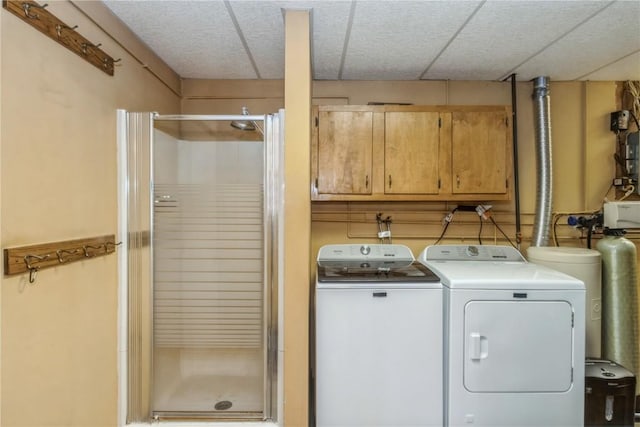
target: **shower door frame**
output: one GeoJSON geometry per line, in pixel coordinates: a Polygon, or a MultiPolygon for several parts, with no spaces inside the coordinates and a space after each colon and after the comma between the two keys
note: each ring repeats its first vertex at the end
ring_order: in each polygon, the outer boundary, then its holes
{"type": "Polygon", "coordinates": [[[276,422],[282,412],[283,398],[281,361],[278,355],[281,346],[282,322],[282,270],[283,178],[282,170],[283,160],[284,109],[275,114],[259,115],[163,115],[145,112],[140,113],[118,110],[118,207],[119,239],[127,244],[119,254],[119,390],[118,415],[119,425],[141,422],[146,423],[161,419],[179,420],[198,419],[230,419],[222,413],[208,412],[183,413],[175,417],[154,417],[152,388],[153,374],[153,229],[153,136],[156,121],[253,121],[263,124],[263,227],[263,269],[264,296],[263,301],[263,352],[264,356],[263,413],[261,418],[233,418],[234,421],[276,422]],[[141,220],[138,206],[131,206],[139,202],[141,192],[147,208],[147,216],[141,220]],[[149,312],[141,319],[133,304],[145,304],[149,312]],[[143,181],[148,183],[148,188],[140,190],[143,181]],[[130,285],[136,281],[144,283],[130,285]]]}

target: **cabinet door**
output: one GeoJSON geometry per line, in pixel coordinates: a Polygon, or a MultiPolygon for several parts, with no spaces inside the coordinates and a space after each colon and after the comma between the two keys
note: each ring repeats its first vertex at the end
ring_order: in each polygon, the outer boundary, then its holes
{"type": "Polygon", "coordinates": [[[320,111],[319,115],[318,132],[318,165],[317,190],[319,194],[371,194],[372,143],[373,137],[373,112],[333,111],[320,111]]]}
{"type": "Polygon", "coordinates": [[[476,193],[503,194],[507,192],[508,165],[507,158],[508,124],[505,112],[452,112],[452,164],[453,194],[472,194],[476,193]]]}
{"type": "Polygon", "coordinates": [[[386,112],[385,117],[385,194],[439,194],[439,145],[440,139],[439,112],[386,112]]]}

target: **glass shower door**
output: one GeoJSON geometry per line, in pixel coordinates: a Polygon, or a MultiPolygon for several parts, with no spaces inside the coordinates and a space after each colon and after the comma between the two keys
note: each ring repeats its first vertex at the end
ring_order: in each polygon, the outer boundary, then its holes
{"type": "MultiPolygon", "coordinates": [[[[149,195],[151,276],[147,289],[142,283],[137,307],[129,306],[129,318],[149,318],[150,332],[145,337],[145,322],[139,322],[140,330],[130,329],[129,345],[134,351],[136,340],[149,343],[137,357],[130,357],[130,392],[140,397],[137,402],[129,398],[129,413],[145,413],[144,402],[148,402],[149,417],[157,419],[200,418],[239,420],[262,420],[275,418],[275,389],[277,298],[277,270],[274,251],[277,245],[275,196],[277,168],[277,127],[272,116],[264,116],[264,133],[230,130],[228,117],[207,116],[205,120],[187,116],[154,116],[150,147],[150,190],[149,195]],[[138,405],[143,409],[132,411],[131,405],[138,405]],[[149,375],[136,375],[136,370],[149,375]]],[[[145,179],[134,175],[133,189],[145,179]]],[[[142,420],[143,416],[128,416],[129,420],[142,420]]]]}

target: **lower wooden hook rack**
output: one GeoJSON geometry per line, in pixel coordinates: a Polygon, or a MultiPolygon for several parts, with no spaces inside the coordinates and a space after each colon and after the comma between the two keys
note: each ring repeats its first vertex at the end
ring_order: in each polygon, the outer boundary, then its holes
{"type": "Polygon", "coordinates": [[[91,258],[107,255],[115,252],[116,248],[121,243],[116,243],[114,234],[103,236],[47,243],[4,249],[4,275],[14,275],[29,272],[29,282],[34,283],[38,271],[44,268],[54,267],[91,258]]]}

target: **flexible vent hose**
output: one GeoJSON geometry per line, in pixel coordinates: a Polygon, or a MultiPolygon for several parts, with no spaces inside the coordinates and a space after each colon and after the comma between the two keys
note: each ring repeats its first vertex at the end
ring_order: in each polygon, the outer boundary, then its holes
{"type": "Polygon", "coordinates": [[[551,140],[550,107],[550,100],[548,86],[548,77],[537,77],[534,81],[534,102],[537,174],[536,213],[534,224],[531,246],[548,246],[552,219],[552,163],[551,140]]]}
{"type": "Polygon", "coordinates": [[[632,372],[638,377],[640,373],[640,367],[638,343],[638,315],[637,284],[637,255],[634,243],[623,237],[614,234],[605,236],[597,243],[597,249],[602,256],[602,357],[615,362],[632,372]]]}

